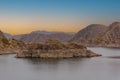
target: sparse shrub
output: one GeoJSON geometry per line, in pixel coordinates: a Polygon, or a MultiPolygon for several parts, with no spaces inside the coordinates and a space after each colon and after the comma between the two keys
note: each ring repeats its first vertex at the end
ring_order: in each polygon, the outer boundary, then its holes
{"type": "Polygon", "coordinates": [[[66,45],[68,49],[86,49],[86,47],[82,45],[72,42],[71,42],[66,45]]]}
{"type": "Polygon", "coordinates": [[[64,44],[57,40],[50,40],[52,39],[49,40],[42,44],[38,43],[34,43],[30,44],[27,45],[28,50],[54,50],[67,49],[85,49],[87,48],[83,46],[75,43],[71,43],[73,42],[66,44],[64,44]]]}
{"type": "Polygon", "coordinates": [[[25,46],[24,42],[23,42],[19,40],[11,39],[9,40],[8,40],[11,48],[21,48],[25,47],[25,46]]]}
{"type": "Polygon", "coordinates": [[[49,40],[45,42],[45,45],[49,46],[48,47],[48,49],[54,49],[52,50],[57,49],[64,49],[65,47],[65,45],[58,40],[53,39],[49,39],[49,40]]]}

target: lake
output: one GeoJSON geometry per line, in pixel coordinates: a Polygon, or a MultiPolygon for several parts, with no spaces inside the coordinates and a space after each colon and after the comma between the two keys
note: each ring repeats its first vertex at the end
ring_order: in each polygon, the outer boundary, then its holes
{"type": "Polygon", "coordinates": [[[0,80],[120,80],[120,59],[110,58],[107,57],[114,56],[120,56],[120,49],[110,48],[87,48],[97,53],[99,53],[103,55],[102,57],[98,57],[83,59],[63,59],[55,60],[51,59],[47,60],[35,59],[19,59],[15,58],[15,55],[0,55],[0,80]]]}

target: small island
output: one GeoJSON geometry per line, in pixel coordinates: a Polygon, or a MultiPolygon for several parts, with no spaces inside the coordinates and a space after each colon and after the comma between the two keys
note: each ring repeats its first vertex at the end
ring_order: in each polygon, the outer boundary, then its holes
{"type": "Polygon", "coordinates": [[[18,52],[16,56],[18,58],[50,58],[54,59],[59,58],[87,58],[101,56],[100,54],[97,54],[89,50],[87,50],[87,48],[85,46],[76,44],[77,43],[64,43],[64,44],[57,40],[53,40],[51,39],[49,40],[44,43],[34,43],[28,44],[26,45],[26,49],[24,49],[18,52]]]}

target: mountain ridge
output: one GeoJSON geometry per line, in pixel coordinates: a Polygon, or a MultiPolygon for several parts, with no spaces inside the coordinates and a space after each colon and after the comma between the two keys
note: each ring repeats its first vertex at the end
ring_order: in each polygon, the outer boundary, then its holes
{"type": "MultiPolygon", "coordinates": [[[[32,31],[31,33],[23,35],[20,35],[16,36],[17,38],[18,36],[22,37],[17,40],[21,40],[25,42],[26,43],[41,43],[47,41],[49,39],[57,39],[61,41],[62,42],[66,42],[72,38],[74,34],[70,33],[60,32],[55,32],[41,31],[32,31]]],[[[14,37],[15,39],[15,35],[14,37]]]]}
{"type": "Polygon", "coordinates": [[[87,46],[98,46],[113,47],[120,47],[120,22],[114,22],[108,26],[100,25],[90,25],[85,28],[81,30],[76,34],[75,35],[70,41],[71,41],[83,44],[87,46]]]}

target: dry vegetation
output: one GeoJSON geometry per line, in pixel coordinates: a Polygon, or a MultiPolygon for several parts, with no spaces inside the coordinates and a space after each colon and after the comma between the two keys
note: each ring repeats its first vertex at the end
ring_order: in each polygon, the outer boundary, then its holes
{"type": "Polygon", "coordinates": [[[49,40],[44,43],[38,43],[40,44],[36,43],[28,44],[27,45],[28,50],[33,50],[31,49],[38,50],[54,50],[67,49],[85,49],[87,48],[83,46],[75,43],[70,43],[64,44],[62,43],[58,40],[49,39],[49,40]]]}

